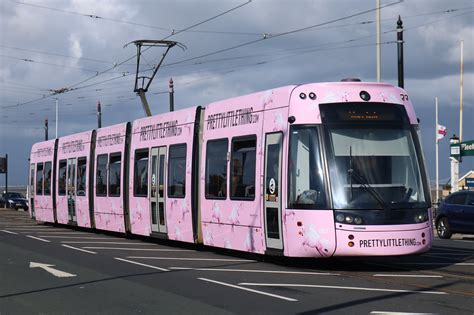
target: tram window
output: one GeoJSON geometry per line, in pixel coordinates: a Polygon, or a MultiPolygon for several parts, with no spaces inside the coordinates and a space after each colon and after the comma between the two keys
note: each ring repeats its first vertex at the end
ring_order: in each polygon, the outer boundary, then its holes
{"type": "Polygon", "coordinates": [[[149,152],[147,148],[143,150],[135,150],[134,169],[134,196],[142,197],[146,197],[148,193],[148,166],[149,152]]]}
{"type": "Polygon", "coordinates": [[[82,158],[78,158],[77,167],[77,195],[80,196],[86,196],[86,188],[87,172],[86,174],[87,166],[87,161],[86,157],[80,157],[82,158]]]}
{"type": "Polygon", "coordinates": [[[288,202],[289,208],[317,209],[326,207],[326,201],[323,177],[323,169],[320,154],[320,148],[317,129],[313,126],[295,126],[291,128],[289,163],[289,187],[288,202]]]}
{"type": "Polygon", "coordinates": [[[109,196],[113,196],[116,197],[120,196],[121,168],[121,153],[114,153],[110,155],[109,168],[109,196]]]}
{"type": "Polygon", "coordinates": [[[251,137],[237,138],[232,139],[231,168],[231,181],[230,185],[231,195],[231,199],[255,200],[255,183],[256,161],[256,136],[249,136],[251,137]]]}
{"type": "Polygon", "coordinates": [[[51,186],[52,170],[51,165],[53,164],[50,162],[45,162],[44,169],[44,195],[51,195],[51,186]]]}
{"type": "Polygon", "coordinates": [[[186,144],[179,144],[170,146],[169,150],[169,154],[168,187],[168,197],[179,198],[185,198],[185,189],[186,167],[186,144]]]}
{"type": "Polygon", "coordinates": [[[107,168],[108,158],[107,154],[103,154],[105,155],[99,155],[97,159],[96,183],[96,195],[99,196],[106,196],[107,194],[107,168]]]}
{"type": "Polygon", "coordinates": [[[228,141],[227,139],[222,139],[218,140],[207,141],[206,156],[206,170],[205,193],[206,199],[225,199],[227,194],[227,163],[228,141]]]}
{"type": "Polygon", "coordinates": [[[66,175],[67,161],[65,160],[61,160],[59,161],[58,178],[58,194],[61,195],[66,195],[66,175]]]}
{"type": "Polygon", "coordinates": [[[43,163],[38,163],[36,169],[36,194],[39,195],[43,195],[43,163]]]}

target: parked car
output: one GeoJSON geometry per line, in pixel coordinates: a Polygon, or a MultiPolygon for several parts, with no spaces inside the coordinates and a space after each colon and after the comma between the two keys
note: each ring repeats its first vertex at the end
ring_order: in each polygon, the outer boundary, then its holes
{"type": "Polygon", "coordinates": [[[9,208],[16,209],[14,210],[22,209],[26,211],[28,210],[28,204],[27,200],[21,193],[13,192],[3,193],[0,199],[0,207],[4,207],[5,205],[9,208]]]}
{"type": "Polygon", "coordinates": [[[455,233],[459,233],[474,234],[474,191],[460,191],[450,195],[444,200],[441,203],[437,211],[436,226],[438,236],[443,239],[448,239],[455,233]]]}

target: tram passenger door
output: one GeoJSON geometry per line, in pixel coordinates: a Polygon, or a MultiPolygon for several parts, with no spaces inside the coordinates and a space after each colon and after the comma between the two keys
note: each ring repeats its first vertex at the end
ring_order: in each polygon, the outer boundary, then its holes
{"type": "Polygon", "coordinates": [[[265,149],[265,185],[264,189],[265,193],[264,205],[265,213],[265,228],[267,248],[278,249],[283,249],[282,231],[281,198],[281,171],[282,149],[282,133],[266,134],[265,149]]]}
{"type": "Polygon", "coordinates": [[[76,211],[76,174],[77,158],[72,158],[67,160],[67,181],[68,203],[68,218],[70,222],[77,222],[76,211]]]}
{"type": "Polygon", "coordinates": [[[150,201],[152,232],[167,233],[166,221],[165,198],[165,186],[164,182],[165,176],[165,167],[166,147],[153,148],[151,152],[151,166],[150,201]]]}

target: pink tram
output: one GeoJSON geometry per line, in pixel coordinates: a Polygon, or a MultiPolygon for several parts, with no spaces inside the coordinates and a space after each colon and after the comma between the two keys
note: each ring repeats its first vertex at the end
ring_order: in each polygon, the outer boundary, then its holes
{"type": "Polygon", "coordinates": [[[33,145],[30,160],[30,213],[33,218],[40,221],[154,237],[263,254],[306,257],[401,255],[425,252],[430,248],[433,236],[428,182],[418,131],[418,122],[408,96],[404,90],[387,84],[357,82],[316,83],[283,87],[137,120],[132,122],[85,132],[33,145]]]}

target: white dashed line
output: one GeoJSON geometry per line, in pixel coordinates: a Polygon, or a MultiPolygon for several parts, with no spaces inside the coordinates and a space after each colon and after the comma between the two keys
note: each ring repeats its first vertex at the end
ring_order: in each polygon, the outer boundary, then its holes
{"type": "Polygon", "coordinates": [[[237,289],[255,293],[272,297],[284,300],[294,302],[299,300],[296,299],[290,298],[279,295],[269,293],[257,290],[247,288],[236,285],[234,285],[218,281],[205,278],[197,278],[200,280],[229,287],[237,289]]]}
{"type": "Polygon", "coordinates": [[[62,246],[68,248],[84,252],[92,254],[97,254],[96,252],[90,251],[84,249],[78,248],[71,246],[63,244],[62,245],[62,246]]]}
{"type": "Polygon", "coordinates": [[[197,268],[177,267],[171,267],[168,269],[175,270],[188,270],[207,271],[230,272],[235,272],[258,273],[263,273],[282,274],[305,275],[309,275],[330,276],[339,276],[340,274],[332,273],[328,273],[306,272],[287,271],[267,270],[259,270],[237,269],[215,268],[197,268]]]}
{"type": "Polygon", "coordinates": [[[257,286],[280,287],[298,287],[315,288],[334,289],[357,290],[370,291],[387,292],[410,293],[431,294],[440,295],[444,295],[448,294],[447,292],[437,291],[420,291],[412,290],[390,289],[373,288],[363,287],[358,287],[336,286],[321,285],[301,284],[293,284],[271,283],[239,283],[239,285],[248,286],[257,286]]]}
{"type": "Polygon", "coordinates": [[[146,267],[163,271],[170,271],[167,269],[158,267],[141,263],[133,261],[132,261],[125,259],[115,257],[114,259],[121,261],[127,262],[133,264],[134,264],[146,267]]]}
{"type": "Polygon", "coordinates": [[[375,274],[372,276],[377,277],[402,277],[421,278],[443,278],[443,276],[437,275],[417,275],[403,274],[375,274]]]}
{"type": "Polygon", "coordinates": [[[38,240],[45,242],[49,242],[51,241],[47,240],[37,237],[29,235],[26,235],[27,237],[38,240]]]}
{"type": "Polygon", "coordinates": [[[0,230],[2,231],[9,234],[17,235],[20,233],[16,233],[11,231],[5,230],[0,230]]]}
{"type": "Polygon", "coordinates": [[[146,248],[124,248],[106,247],[84,247],[82,248],[91,249],[111,250],[119,250],[138,251],[153,251],[172,252],[189,252],[189,250],[177,249],[164,249],[152,248],[154,249],[146,248]]]}
{"type": "Polygon", "coordinates": [[[190,261],[212,261],[231,262],[256,262],[253,260],[233,259],[220,259],[200,258],[192,258],[172,257],[157,257],[137,256],[129,256],[127,258],[137,259],[141,259],[162,260],[180,260],[185,261],[183,260],[190,261]]]}

